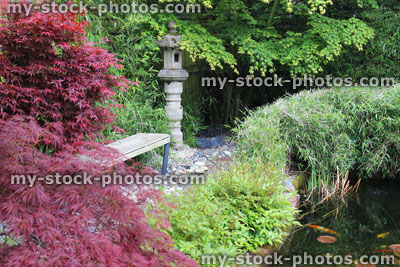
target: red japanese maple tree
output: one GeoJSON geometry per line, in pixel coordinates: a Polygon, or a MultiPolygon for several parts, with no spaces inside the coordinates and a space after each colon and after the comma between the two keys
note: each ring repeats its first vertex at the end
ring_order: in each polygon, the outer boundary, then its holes
{"type": "Polygon", "coordinates": [[[150,205],[155,201],[162,201],[157,192],[150,190],[138,190],[134,200],[128,197],[122,187],[116,185],[103,188],[98,184],[88,185],[49,185],[39,181],[31,187],[11,183],[11,175],[35,175],[42,178],[50,174],[75,175],[87,173],[96,177],[111,171],[117,171],[121,174],[134,174],[134,170],[121,164],[111,168],[99,163],[111,161],[119,156],[117,152],[90,141],[86,137],[96,134],[106,122],[112,122],[112,113],[99,105],[112,96],[115,89],[127,86],[127,81],[121,77],[115,77],[109,73],[110,67],[118,67],[118,62],[107,51],[87,44],[83,29],[84,23],[77,22],[73,16],[62,14],[46,14],[36,13],[26,17],[12,15],[0,20],[0,266],[156,266],[198,266],[195,262],[174,248],[171,239],[161,229],[170,226],[150,205]],[[150,215],[159,220],[152,228],[148,219],[150,215]],[[6,243],[1,240],[5,237],[15,239],[15,244],[6,243]],[[43,151],[43,146],[51,149],[43,151]]]}
{"type": "Polygon", "coordinates": [[[75,142],[81,140],[86,136],[97,132],[107,123],[112,121],[113,115],[108,108],[97,105],[112,97],[115,88],[126,87],[128,81],[122,77],[117,77],[108,73],[111,67],[117,68],[121,67],[113,55],[102,49],[86,42],[83,28],[84,24],[76,22],[73,16],[65,14],[45,14],[37,13],[25,18],[23,14],[8,14],[8,19],[1,19],[0,38],[0,45],[2,53],[0,57],[0,76],[3,80],[0,84],[0,118],[6,119],[15,114],[32,116],[38,121],[40,125],[51,130],[62,132],[66,142],[75,142]]]}

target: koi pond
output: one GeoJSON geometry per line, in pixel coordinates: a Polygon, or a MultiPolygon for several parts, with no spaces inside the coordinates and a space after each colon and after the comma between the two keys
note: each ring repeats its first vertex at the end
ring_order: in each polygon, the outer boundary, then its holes
{"type": "MultiPolygon", "coordinates": [[[[314,207],[310,205],[302,210],[300,221],[305,227],[295,230],[290,240],[281,251],[284,256],[292,258],[299,255],[311,255],[306,263],[307,258],[302,257],[302,262],[295,266],[392,266],[392,257],[396,261],[400,253],[399,245],[400,241],[400,183],[395,181],[377,180],[362,182],[357,192],[353,192],[348,196],[346,201],[333,203],[328,201],[314,207]]],[[[291,264],[285,266],[293,266],[294,259],[291,264]]]]}

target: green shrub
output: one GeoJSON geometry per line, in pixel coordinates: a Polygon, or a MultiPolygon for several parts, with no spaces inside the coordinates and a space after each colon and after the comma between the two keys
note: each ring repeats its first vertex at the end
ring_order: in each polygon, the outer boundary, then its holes
{"type": "Polygon", "coordinates": [[[394,88],[337,88],[328,90],[312,91],[305,91],[293,96],[278,100],[273,104],[257,110],[237,129],[239,146],[241,154],[245,156],[257,155],[261,157],[273,159],[282,164],[291,163],[288,159],[293,158],[299,162],[304,163],[306,167],[320,175],[326,175],[331,172],[336,173],[337,168],[343,174],[348,170],[353,171],[361,178],[366,178],[376,175],[384,177],[393,178],[400,174],[400,85],[394,88]]]}
{"type": "Polygon", "coordinates": [[[203,118],[204,118],[204,114],[202,114],[200,109],[196,106],[184,105],[183,109],[184,111],[182,123],[182,130],[184,138],[185,143],[191,147],[195,147],[197,144],[197,136],[200,132],[201,130],[206,128],[205,125],[203,118]]]}
{"type": "Polygon", "coordinates": [[[266,164],[259,160],[251,161],[237,161],[227,170],[221,170],[207,180],[207,184],[193,187],[182,195],[171,196],[169,200],[175,207],[165,207],[172,225],[170,233],[177,247],[184,253],[199,261],[202,254],[225,254],[234,255],[256,250],[259,246],[281,244],[291,225],[295,224],[294,219],[295,210],[289,200],[292,194],[284,194],[285,188],[282,182],[284,178],[281,171],[271,164],[266,164]]]}
{"type": "MultiPolygon", "coordinates": [[[[375,38],[368,43],[363,51],[349,50],[342,54],[335,62],[328,65],[327,72],[332,73],[338,77],[351,77],[354,79],[359,79],[363,77],[392,77],[400,82],[400,41],[399,22],[400,18],[398,2],[389,0],[379,0],[378,3],[380,7],[376,8],[358,9],[350,16],[356,16],[367,23],[375,32],[375,38]]],[[[343,13],[343,9],[337,12],[343,13]]],[[[349,1],[344,1],[347,5],[349,1]]]]}
{"type": "Polygon", "coordinates": [[[113,107],[113,112],[118,115],[114,124],[114,125],[124,130],[126,132],[122,133],[114,131],[111,126],[106,132],[105,130],[104,135],[111,139],[119,139],[138,133],[169,133],[168,123],[163,107],[154,107],[151,99],[143,99],[144,93],[140,84],[131,88],[125,92],[118,93],[115,97],[116,102],[120,104],[120,105],[113,107]]]}

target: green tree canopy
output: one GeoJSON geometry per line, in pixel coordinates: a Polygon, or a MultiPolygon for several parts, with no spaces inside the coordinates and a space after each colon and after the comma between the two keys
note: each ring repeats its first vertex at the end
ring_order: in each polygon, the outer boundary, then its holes
{"type": "MultiPolygon", "coordinates": [[[[183,35],[182,48],[190,53],[193,59],[200,59],[206,61],[212,69],[221,68],[228,65],[236,72],[241,74],[261,74],[274,73],[280,68],[288,69],[292,76],[305,74],[312,75],[322,72],[323,66],[341,54],[344,46],[351,46],[361,51],[365,45],[374,35],[373,30],[362,21],[352,16],[338,19],[327,15],[327,10],[333,4],[331,0],[314,0],[302,1],[280,0],[254,0],[250,1],[232,0],[219,0],[210,2],[200,2],[204,5],[203,12],[195,16],[177,17],[179,30],[183,35]],[[210,9],[206,4],[213,6],[210,9]]],[[[375,5],[374,1],[354,1],[353,6],[375,5]]]]}
{"type": "MultiPolygon", "coordinates": [[[[155,3],[161,6],[170,3],[197,4],[201,6],[201,13],[189,14],[146,13],[116,14],[109,13],[100,18],[93,15],[88,17],[96,23],[92,23],[92,32],[117,39],[124,38],[130,40],[134,46],[145,45],[140,51],[147,50],[143,55],[145,59],[151,59],[151,52],[158,49],[151,43],[152,39],[158,38],[167,31],[166,26],[170,20],[175,20],[178,24],[178,30],[184,36],[180,47],[188,52],[193,60],[200,60],[206,62],[212,70],[228,67],[237,73],[244,74],[259,74],[264,75],[275,72],[280,68],[287,68],[292,75],[316,74],[323,70],[323,66],[342,53],[343,47],[351,46],[361,51],[365,45],[374,35],[373,29],[350,13],[347,17],[329,16],[327,11],[333,4],[332,0],[304,0],[300,1],[284,0],[189,0],[185,1],[173,0],[167,0],[157,1],[151,0],[137,2],[150,5],[155,3]]],[[[352,5],[357,8],[367,6],[376,6],[375,0],[352,0],[352,5]]],[[[102,0],[90,0],[90,4],[100,4],[102,0]]],[[[120,4],[131,2],[126,0],[114,1],[120,4]]]]}

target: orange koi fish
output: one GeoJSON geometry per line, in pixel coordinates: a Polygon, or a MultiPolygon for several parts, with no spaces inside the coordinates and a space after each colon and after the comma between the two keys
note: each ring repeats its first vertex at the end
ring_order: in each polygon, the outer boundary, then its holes
{"type": "Polygon", "coordinates": [[[378,234],[377,237],[378,238],[384,238],[390,234],[390,232],[385,232],[387,233],[378,234]]]}
{"type": "Polygon", "coordinates": [[[338,236],[340,235],[340,234],[334,231],[324,227],[316,225],[306,225],[309,227],[320,231],[329,233],[334,234],[338,236]]]}
{"type": "Polygon", "coordinates": [[[376,249],[378,250],[374,250],[373,253],[381,253],[392,252],[392,250],[388,249],[376,249]]]}

